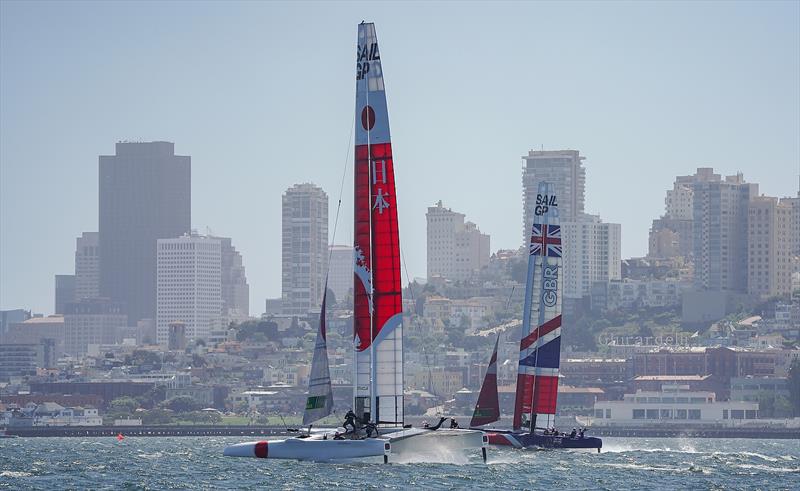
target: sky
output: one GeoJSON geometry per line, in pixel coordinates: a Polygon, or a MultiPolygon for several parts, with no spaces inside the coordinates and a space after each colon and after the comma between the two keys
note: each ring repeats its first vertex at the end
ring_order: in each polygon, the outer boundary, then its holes
{"type": "Polygon", "coordinates": [[[24,2],[0,1],[0,309],[24,308],[47,314],[53,311],[54,274],[73,274],[75,238],[98,227],[98,155],[113,155],[116,141],[173,141],[177,154],[192,156],[192,226],[201,232],[230,237],[244,259],[251,295],[251,315],[264,311],[264,298],[280,296],[281,194],[294,183],[313,182],[329,193],[331,233],[340,195],[342,203],[335,243],[352,243],[352,160],[350,138],[354,110],[356,26],[363,20],[376,22],[386,86],[395,161],[401,246],[411,277],[426,276],[425,209],[440,200],[491,235],[492,250],[519,247],[522,242],[522,157],[531,149],[577,149],[587,158],[586,211],[622,226],[622,257],[646,255],[650,221],[663,213],[665,193],[677,175],[692,174],[697,166],[711,166],[724,175],[740,172],[769,196],[796,196],[800,171],[800,2],[352,2],[24,2]]]}

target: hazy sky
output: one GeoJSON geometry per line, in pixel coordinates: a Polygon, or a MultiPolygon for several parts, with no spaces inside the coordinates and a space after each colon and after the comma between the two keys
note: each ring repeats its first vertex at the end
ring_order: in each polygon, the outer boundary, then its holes
{"type": "Polygon", "coordinates": [[[401,245],[411,276],[425,276],[425,210],[440,199],[491,234],[492,249],[519,247],[522,233],[521,158],[530,148],[577,149],[587,158],[587,211],[623,225],[623,258],[646,254],[649,222],[662,213],[664,196],[675,175],[691,174],[697,166],[712,166],[724,175],[741,171],[767,195],[796,195],[800,164],[800,2],[471,3],[132,2],[16,2],[0,1],[0,308],[28,308],[45,313],[53,312],[53,275],[73,273],[75,237],[98,226],[98,154],[113,154],[117,140],[174,141],[177,154],[192,156],[192,224],[201,231],[231,237],[243,255],[251,288],[251,314],[263,312],[265,297],[280,296],[281,193],[292,184],[311,180],[328,191],[333,222],[343,168],[348,165],[337,243],[352,242],[352,157],[346,154],[353,117],[356,26],[361,20],[376,21],[386,82],[398,186],[401,245]]]}

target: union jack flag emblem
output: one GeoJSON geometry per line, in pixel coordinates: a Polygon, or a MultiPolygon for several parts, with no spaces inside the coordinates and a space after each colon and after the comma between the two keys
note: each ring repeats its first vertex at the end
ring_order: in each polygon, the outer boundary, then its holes
{"type": "Polygon", "coordinates": [[[537,224],[533,224],[530,247],[530,255],[543,255],[549,257],[562,257],[562,247],[560,225],[537,224]]]}

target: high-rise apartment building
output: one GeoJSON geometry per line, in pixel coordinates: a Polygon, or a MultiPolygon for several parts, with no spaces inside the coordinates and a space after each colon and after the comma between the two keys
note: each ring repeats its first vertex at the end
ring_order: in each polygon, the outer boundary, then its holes
{"type": "Polygon", "coordinates": [[[789,294],[791,290],[793,255],[792,247],[797,239],[792,237],[792,226],[794,207],[792,202],[788,199],[779,200],[773,197],[760,196],[752,198],[749,203],[747,225],[747,290],[749,294],[764,297],[789,294]]]}
{"type": "Polygon", "coordinates": [[[341,301],[353,287],[354,279],[354,266],[353,247],[348,245],[331,245],[329,249],[330,259],[328,283],[328,288],[333,291],[337,301],[341,301]]]}
{"type": "Polygon", "coordinates": [[[748,229],[748,209],[750,200],[758,195],[758,184],[746,183],[741,174],[734,176],[728,176],[723,180],[717,176],[713,179],[693,183],[693,240],[694,278],[695,288],[703,290],[747,293],[748,259],[747,247],[748,229]]]}
{"type": "Polygon", "coordinates": [[[561,221],[564,265],[564,296],[568,298],[582,298],[589,295],[593,283],[621,279],[621,224],[603,223],[599,216],[584,215],[580,221],[561,221]]]}
{"type": "Polygon", "coordinates": [[[89,345],[112,344],[117,341],[120,329],[126,327],[128,323],[123,304],[105,299],[94,298],[67,304],[63,319],[64,329],[64,351],[73,356],[86,355],[89,345]]]}
{"type": "Polygon", "coordinates": [[[75,301],[75,279],[75,275],[55,275],[55,309],[54,313],[59,314],[64,314],[66,304],[75,301]]]}
{"type": "Polygon", "coordinates": [[[474,223],[465,221],[465,215],[444,207],[441,200],[436,205],[428,208],[426,215],[427,223],[427,277],[439,276],[452,280],[465,280],[483,268],[488,266],[490,254],[490,236],[482,233],[474,223]]]}
{"type": "Polygon", "coordinates": [[[156,314],[156,243],[158,239],[177,237],[190,231],[191,213],[191,157],[174,155],[174,144],[170,142],[152,142],[140,143],[122,142],[116,144],[116,155],[99,157],[99,217],[100,295],[115,301],[123,302],[131,325],[144,318],[154,318],[156,314]]]}
{"type": "Polygon", "coordinates": [[[530,150],[528,155],[521,158],[524,160],[522,173],[524,212],[523,245],[527,247],[530,235],[539,182],[546,181],[553,184],[558,198],[559,214],[561,221],[577,221],[584,212],[585,194],[585,169],[581,162],[586,158],[581,156],[579,151],[573,150],[541,151],[530,150]]]}
{"type": "Polygon", "coordinates": [[[99,279],[100,275],[99,270],[99,234],[96,232],[83,232],[81,237],[76,238],[75,267],[75,301],[79,301],[85,299],[91,299],[100,297],[99,286],[99,279]]]}
{"type": "Polygon", "coordinates": [[[222,327],[223,320],[222,311],[223,304],[221,271],[222,265],[222,248],[220,239],[192,234],[187,234],[177,238],[157,240],[157,302],[156,329],[157,343],[166,346],[169,341],[169,324],[177,321],[184,322],[186,329],[186,339],[193,341],[200,339],[207,340],[212,331],[222,327]]]}
{"type": "Polygon", "coordinates": [[[308,183],[294,185],[282,195],[282,308],[284,314],[305,316],[312,311],[319,311],[324,290],[325,275],[327,270],[328,254],[328,196],[319,186],[308,183]]]}
{"type": "Polygon", "coordinates": [[[653,221],[650,231],[648,256],[654,258],[668,258],[678,256],[691,258],[693,253],[693,215],[694,211],[693,202],[694,191],[693,184],[699,182],[711,182],[720,180],[721,176],[714,173],[713,168],[697,168],[695,175],[677,176],[671,190],[667,190],[665,200],[665,214],[653,221]]]}
{"type": "Polygon", "coordinates": [[[221,250],[221,285],[223,318],[229,321],[241,322],[249,318],[249,288],[241,255],[232,244],[231,238],[220,238],[221,250]]]}

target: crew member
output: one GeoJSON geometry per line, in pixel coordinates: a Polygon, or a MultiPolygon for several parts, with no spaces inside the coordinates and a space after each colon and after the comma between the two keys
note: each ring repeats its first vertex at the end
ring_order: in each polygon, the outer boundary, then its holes
{"type": "Polygon", "coordinates": [[[352,433],[356,431],[356,423],[355,425],[356,416],[354,412],[350,408],[345,416],[345,420],[343,426],[347,434],[347,429],[349,425],[352,429],[352,433]]]}

